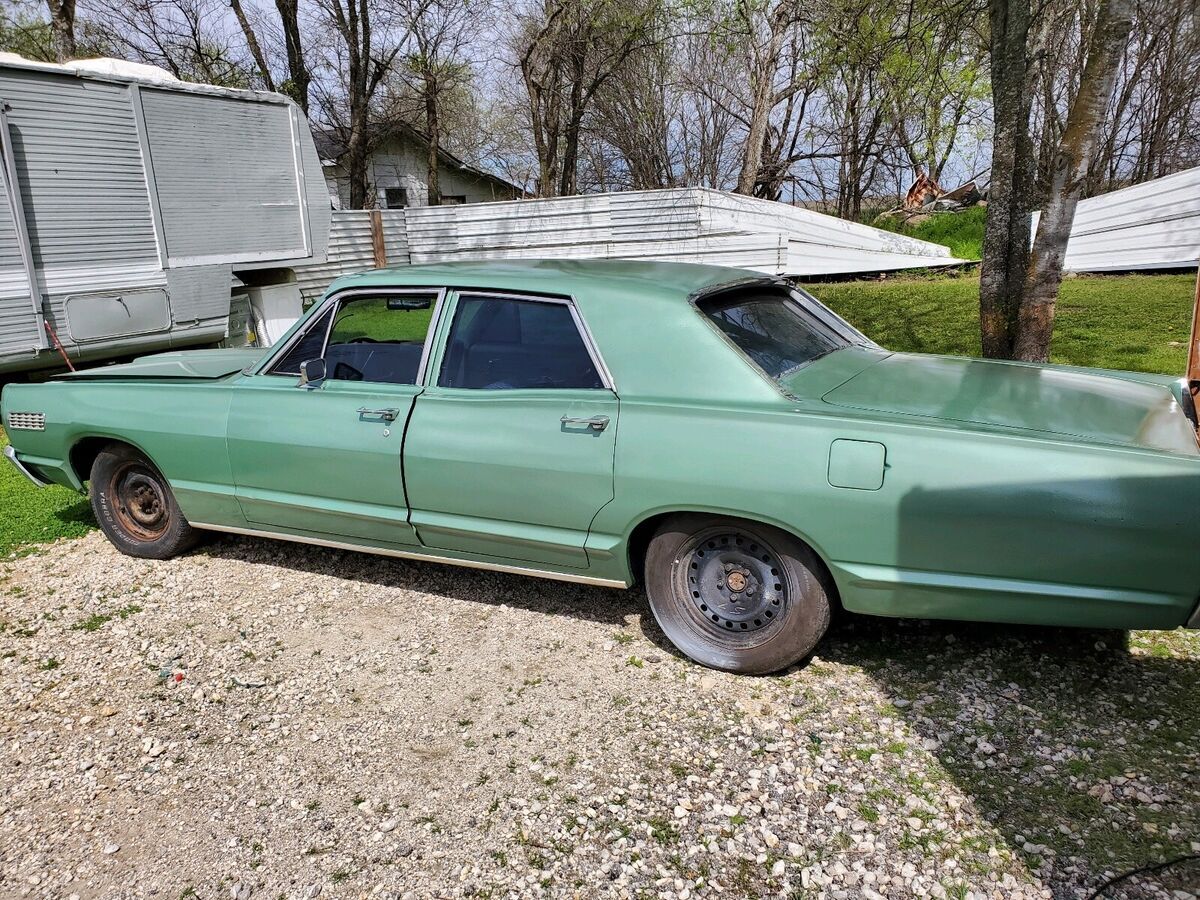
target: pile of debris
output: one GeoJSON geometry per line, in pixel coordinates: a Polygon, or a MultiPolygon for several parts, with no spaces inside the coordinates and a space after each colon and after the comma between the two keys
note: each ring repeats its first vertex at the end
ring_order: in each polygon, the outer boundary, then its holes
{"type": "Polygon", "coordinates": [[[917,225],[929,219],[934,212],[958,212],[973,206],[986,206],[987,201],[974,180],[969,181],[952,190],[946,191],[922,169],[918,169],[917,178],[909,189],[901,206],[881,214],[879,218],[889,218],[908,225],[917,225]]]}

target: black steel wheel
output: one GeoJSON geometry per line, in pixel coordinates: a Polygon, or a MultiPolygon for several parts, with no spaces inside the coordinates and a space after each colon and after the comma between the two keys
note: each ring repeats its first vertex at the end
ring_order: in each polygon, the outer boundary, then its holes
{"type": "Polygon", "coordinates": [[[182,514],[167,481],[148,459],[129,445],[115,443],[107,445],[97,456],[91,468],[91,503],[98,522],[108,538],[124,554],[143,558],[165,559],[184,551],[195,543],[198,535],[182,514]]]}
{"type": "Polygon", "coordinates": [[[824,571],[810,549],[795,538],[775,528],[743,520],[681,514],[665,523],[651,540],[646,560],[646,584],[652,610],[662,630],[681,651],[703,665],[735,672],[761,674],[779,670],[808,656],[828,627],[831,605],[819,574],[824,571]]]}

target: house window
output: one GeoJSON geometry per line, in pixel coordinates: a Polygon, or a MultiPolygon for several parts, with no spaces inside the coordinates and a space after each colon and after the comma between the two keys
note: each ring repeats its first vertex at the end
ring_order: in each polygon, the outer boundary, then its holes
{"type": "Polygon", "coordinates": [[[385,188],[384,196],[386,209],[398,209],[405,208],[408,204],[406,188],[393,187],[385,188]]]}
{"type": "Polygon", "coordinates": [[[459,205],[467,203],[465,195],[447,195],[443,194],[441,197],[441,205],[459,205]]]}

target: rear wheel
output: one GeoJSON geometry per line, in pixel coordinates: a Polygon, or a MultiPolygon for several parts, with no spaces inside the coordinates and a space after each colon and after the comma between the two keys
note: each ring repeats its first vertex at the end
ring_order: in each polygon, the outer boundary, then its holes
{"type": "Polygon", "coordinates": [[[652,538],[647,553],[645,578],[652,611],[667,637],[687,656],[708,667],[749,674],[762,674],[780,670],[806,657],[824,634],[830,622],[830,601],[818,576],[821,567],[811,550],[798,540],[777,529],[740,519],[681,514],[666,522],[652,538]]]}
{"type": "Polygon", "coordinates": [[[91,503],[96,518],[107,537],[122,553],[137,557],[155,559],[170,558],[194,545],[198,536],[182,514],[166,480],[144,455],[128,445],[113,443],[101,450],[91,468],[91,503]]]}

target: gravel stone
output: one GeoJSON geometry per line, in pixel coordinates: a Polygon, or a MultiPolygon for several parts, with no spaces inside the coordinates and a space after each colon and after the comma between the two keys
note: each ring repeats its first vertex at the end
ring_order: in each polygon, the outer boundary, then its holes
{"type": "MultiPolygon", "coordinates": [[[[1139,682],[1094,636],[1058,663],[1060,640],[1000,629],[851,619],[837,626],[812,660],[777,677],[749,678],[705,670],[682,658],[656,629],[642,595],[243,538],[217,538],[182,559],[158,562],[126,558],[95,534],[0,563],[0,895],[35,898],[204,898],[704,897],[957,898],[1020,900],[1082,897],[1133,866],[1114,853],[1132,839],[1163,857],[1198,844],[1195,726],[1155,699],[1187,675],[1145,669],[1139,682]],[[1172,777],[1133,753],[1094,767],[1098,755],[1152,734],[1168,742],[1172,777]],[[1090,673],[1075,693],[1063,672],[1090,673]]],[[[1111,889],[1106,898],[1190,898],[1193,872],[1136,875],[1111,889]]],[[[1200,646],[1190,643],[1172,659],[1180,666],[1200,666],[1200,646]]]]}

